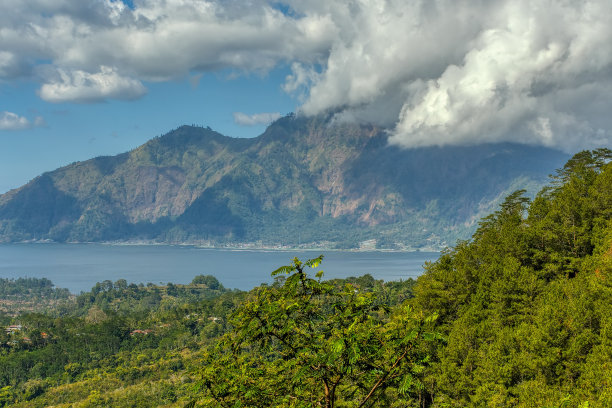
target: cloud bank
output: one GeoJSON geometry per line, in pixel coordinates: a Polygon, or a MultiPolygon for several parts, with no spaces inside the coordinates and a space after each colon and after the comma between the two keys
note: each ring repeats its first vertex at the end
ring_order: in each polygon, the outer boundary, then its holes
{"type": "Polygon", "coordinates": [[[234,120],[238,125],[245,126],[266,125],[278,119],[282,116],[279,112],[267,113],[258,113],[250,115],[240,112],[234,112],[233,115],[234,120]]]}
{"type": "Polygon", "coordinates": [[[0,4],[0,81],[24,76],[40,81],[40,97],[50,102],[92,102],[109,99],[135,99],[146,93],[146,82],[165,81],[205,72],[231,69],[239,73],[264,72],[282,64],[292,67],[283,88],[301,101],[300,113],[308,115],[332,111],[338,121],[373,122],[389,128],[392,142],[406,147],[508,141],[544,145],[569,150],[612,144],[612,24],[612,9],[608,0],[414,0],[355,0],[332,2],[325,0],[288,0],[284,2],[221,0],[135,0],[130,8],[120,1],[102,0],[34,0],[26,2],[4,2],[0,4]]]}

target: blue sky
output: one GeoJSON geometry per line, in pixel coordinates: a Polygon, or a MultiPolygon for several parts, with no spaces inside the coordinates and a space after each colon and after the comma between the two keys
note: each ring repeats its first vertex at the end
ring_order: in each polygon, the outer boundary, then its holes
{"type": "Polygon", "coordinates": [[[324,0],[132,0],[32,0],[0,2],[0,193],[19,186],[43,172],[79,160],[126,151],[183,124],[207,125],[228,136],[249,137],[259,135],[273,118],[292,112],[307,116],[333,111],[335,121],[371,122],[389,129],[389,142],[408,148],[436,145],[456,145],[506,141],[546,146],[572,152],[581,149],[612,145],[612,24],[612,11],[607,0],[581,0],[558,2],[547,0],[433,0],[422,2],[399,0],[349,0],[341,3],[324,0]]]}

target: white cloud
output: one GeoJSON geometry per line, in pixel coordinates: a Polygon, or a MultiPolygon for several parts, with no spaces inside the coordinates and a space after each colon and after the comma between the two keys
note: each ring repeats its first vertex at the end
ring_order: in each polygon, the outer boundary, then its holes
{"type": "Polygon", "coordinates": [[[45,123],[43,118],[39,116],[34,119],[34,123],[32,123],[25,117],[20,116],[14,113],[6,111],[2,111],[4,112],[0,112],[0,130],[7,130],[11,131],[18,130],[22,130],[34,127],[43,126],[45,123]]]}
{"type": "MultiPolygon", "coordinates": [[[[605,131],[588,125],[589,117],[576,117],[571,105],[564,107],[559,103],[565,98],[574,99],[584,84],[595,81],[607,88],[612,82],[609,70],[612,65],[611,31],[596,15],[606,11],[602,4],[589,3],[588,7],[551,4],[544,8],[544,2],[524,4],[512,1],[492,17],[498,24],[482,31],[474,40],[473,47],[468,51],[460,64],[448,66],[441,75],[424,83],[421,95],[407,99],[402,108],[393,139],[397,143],[412,146],[507,140],[556,146],[570,150],[579,145],[592,145],[606,140],[605,131]],[[588,36],[593,59],[584,48],[584,36],[588,36]],[[597,35],[588,34],[598,24],[597,35]],[[601,49],[607,49],[608,55],[601,55],[601,49]]],[[[602,91],[593,90],[593,96],[602,91]]],[[[608,142],[612,140],[607,131],[608,142]]]]}
{"type": "Polygon", "coordinates": [[[27,71],[27,67],[23,66],[18,60],[16,56],[12,53],[0,50],[0,78],[11,78],[19,76],[23,71],[27,71]]]}
{"type": "Polygon", "coordinates": [[[70,72],[66,72],[62,70],[58,70],[57,77],[42,85],[39,93],[41,98],[49,102],[89,102],[110,99],[130,100],[139,98],[146,93],[146,90],[140,81],[130,78],[120,76],[113,68],[102,66],[99,72],[93,74],[83,71],[78,70],[70,72]]]}
{"type": "MultiPolygon", "coordinates": [[[[292,61],[299,55],[299,61],[310,62],[324,58],[335,34],[333,24],[327,16],[312,15],[296,19],[288,16],[262,1],[254,1],[246,5],[226,1],[178,0],[143,0],[136,2],[133,10],[118,1],[70,0],[34,0],[10,4],[0,3],[0,52],[16,56],[16,62],[26,61],[33,66],[38,61],[49,62],[62,78],[41,87],[41,96],[48,95],[48,99],[80,102],[82,93],[75,90],[76,82],[88,77],[97,83],[101,75],[108,77],[99,67],[108,67],[119,77],[141,81],[164,81],[187,76],[194,72],[215,71],[228,68],[240,71],[267,71],[279,63],[292,61]]],[[[104,91],[96,93],[91,89],[86,93],[92,101],[115,98],[115,94],[104,91]]],[[[0,65],[0,77],[5,76],[0,65]]],[[[128,88],[135,89],[133,81],[128,88]]]]}
{"type": "Polygon", "coordinates": [[[612,82],[612,27],[609,23],[612,11],[608,1],[598,0],[556,2],[548,0],[455,1],[437,0],[419,2],[363,1],[345,3],[346,10],[334,3],[326,8],[345,35],[336,38],[323,69],[302,64],[296,65],[284,88],[289,91],[306,86],[307,96],[301,110],[307,115],[336,110],[338,120],[376,121],[391,128],[391,142],[408,147],[504,141],[538,144],[562,148],[566,150],[612,144],[612,118],[604,111],[612,112],[612,101],[608,97],[612,82]]]}
{"type": "Polygon", "coordinates": [[[250,115],[240,112],[234,112],[233,115],[234,120],[238,125],[247,126],[263,125],[267,125],[274,121],[278,119],[282,116],[279,112],[269,113],[258,113],[250,115]]]}
{"type": "Polygon", "coordinates": [[[132,9],[115,0],[34,0],[26,2],[0,2],[0,80],[35,73],[41,82],[40,97],[50,101],[90,101],[137,98],[146,92],[143,83],[187,77],[196,78],[199,73],[229,69],[239,72],[264,71],[284,63],[292,67],[283,88],[302,102],[301,113],[307,115],[333,111],[337,120],[375,122],[390,128],[392,142],[408,147],[415,146],[510,141],[560,147],[568,150],[612,143],[612,101],[609,97],[612,86],[612,10],[608,0],[431,0],[423,1],[387,0],[285,0],[291,11],[281,13],[271,0],[138,0],[132,9]]]}

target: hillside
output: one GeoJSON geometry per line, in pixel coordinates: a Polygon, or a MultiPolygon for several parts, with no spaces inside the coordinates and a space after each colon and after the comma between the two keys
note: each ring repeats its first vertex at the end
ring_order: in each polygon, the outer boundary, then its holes
{"type": "Polygon", "coordinates": [[[288,116],[273,123],[261,136],[249,140],[224,136],[208,128],[183,126],[126,153],[111,157],[100,157],[77,163],[43,174],[24,186],[0,196],[0,241],[52,240],[62,242],[148,240],[162,242],[187,242],[214,245],[249,243],[260,245],[323,245],[349,248],[367,240],[376,240],[377,247],[406,249],[449,245],[473,232],[478,218],[491,210],[505,194],[518,188],[536,192],[550,173],[567,159],[563,153],[545,148],[510,144],[493,144],[465,147],[438,147],[407,150],[388,145],[385,130],[369,126],[331,125],[325,117],[302,118],[288,116]]]}

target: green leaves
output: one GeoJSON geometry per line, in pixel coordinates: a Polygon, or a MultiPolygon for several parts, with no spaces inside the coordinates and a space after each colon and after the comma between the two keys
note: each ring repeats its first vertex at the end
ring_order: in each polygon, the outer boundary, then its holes
{"type": "MultiPolygon", "coordinates": [[[[497,212],[485,218],[471,241],[461,243],[441,256],[436,263],[428,265],[426,274],[419,278],[415,291],[415,306],[426,313],[439,315],[436,323],[447,341],[432,354],[433,364],[424,381],[435,395],[433,406],[485,406],[558,407],[564,395],[570,395],[564,405],[575,407],[588,400],[594,407],[612,407],[612,382],[610,374],[612,349],[610,316],[612,268],[612,166],[612,151],[601,149],[596,151],[579,153],[560,170],[552,186],[542,191],[531,203],[518,191],[508,197],[497,212]]],[[[434,340],[435,334],[423,333],[423,339],[434,340]]]]}
{"type": "Polygon", "coordinates": [[[234,314],[231,320],[234,330],[225,336],[213,355],[206,359],[207,366],[202,376],[212,406],[308,406],[319,405],[330,408],[341,402],[346,406],[387,406],[385,390],[398,388],[404,375],[409,374],[416,380],[403,385],[402,392],[409,399],[428,361],[426,349],[420,346],[421,342],[436,341],[440,338],[430,333],[424,337],[427,327],[432,327],[436,317],[425,319],[406,306],[393,311],[378,304],[375,293],[365,291],[353,284],[333,285],[328,282],[321,282],[322,271],[316,273],[317,280],[308,277],[305,268],[317,268],[323,260],[321,256],[303,262],[296,258],[288,265],[275,270],[273,275],[284,274],[289,276],[281,284],[257,289],[234,314]]]}
{"type": "MultiPolygon", "coordinates": [[[[319,257],[312,259],[309,260],[305,262],[305,266],[312,268],[317,268],[320,264],[322,261],[323,255],[320,255],[319,257]]],[[[299,262],[296,257],[295,259],[294,257],[295,261],[299,262]]]]}
{"type": "Polygon", "coordinates": [[[288,274],[292,272],[294,270],[292,266],[290,265],[288,266],[283,266],[277,269],[270,274],[273,276],[275,276],[283,274],[288,274]]]}

